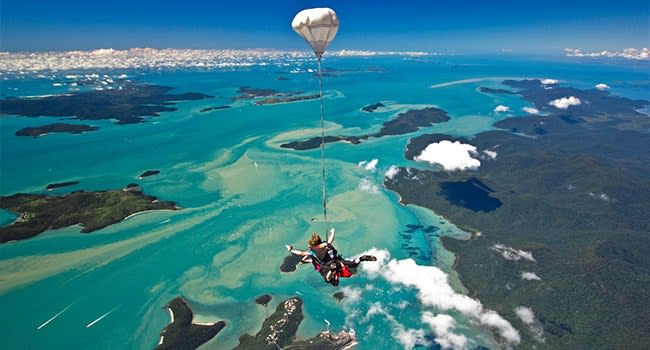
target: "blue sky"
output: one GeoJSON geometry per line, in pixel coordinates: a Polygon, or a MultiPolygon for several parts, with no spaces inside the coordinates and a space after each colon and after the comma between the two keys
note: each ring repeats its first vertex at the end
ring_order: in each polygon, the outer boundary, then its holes
{"type": "Polygon", "coordinates": [[[629,47],[650,47],[650,0],[602,0],[580,1],[572,0],[514,1],[412,0],[390,1],[344,0],[334,1],[278,0],[255,1],[243,0],[185,0],[181,1],[153,0],[72,1],[68,0],[2,0],[0,7],[0,51],[29,51],[109,48],[122,49],[134,47],[175,48],[252,48],[305,49],[304,44],[291,29],[290,22],[299,10],[310,7],[331,7],[338,13],[342,27],[331,49],[412,50],[451,52],[495,52],[502,50],[517,52],[560,52],[567,47],[588,50],[618,50],[629,47]]]}

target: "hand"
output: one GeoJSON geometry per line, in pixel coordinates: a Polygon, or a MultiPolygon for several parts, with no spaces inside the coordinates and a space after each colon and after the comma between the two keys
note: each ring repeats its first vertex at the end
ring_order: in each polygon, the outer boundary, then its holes
{"type": "Polygon", "coordinates": [[[286,247],[288,251],[290,251],[294,248],[290,245],[285,245],[285,247],[286,247]]]}

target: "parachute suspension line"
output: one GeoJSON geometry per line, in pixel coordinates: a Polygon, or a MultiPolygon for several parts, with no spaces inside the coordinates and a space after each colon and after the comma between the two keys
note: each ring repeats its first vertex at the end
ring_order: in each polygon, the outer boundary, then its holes
{"type": "Polygon", "coordinates": [[[324,123],[324,118],[323,95],[323,87],[321,65],[321,55],[317,53],[317,63],[319,83],[320,99],[320,110],[321,132],[321,156],[322,178],[322,200],[323,208],[324,224],[324,228],[326,240],[329,240],[329,237],[327,227],[327,197],[326,184],[325,161],[325,146],[324,123]]]}

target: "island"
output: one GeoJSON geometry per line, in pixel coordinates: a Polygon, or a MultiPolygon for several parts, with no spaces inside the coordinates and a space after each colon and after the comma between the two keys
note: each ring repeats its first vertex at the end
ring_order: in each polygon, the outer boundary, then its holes
{"type": "Polygon", "coordinates": [[[361,109],[366,112],[373,112],[377,109],[383,107],[385,107],[384,104],[380,103],[376,103],[366,106],[365,106],[361,109]]]}
{"type": "Polygon", "coordinates": [[[211,324],[193,324],[193,312],[186,301],[182,297],[177,297],[165,306],[169,312],[170,318],[170,324],[166,326],[160,335],[160,340],[156,350],[193,350],[215,337],[226,325],[226,321],[221,321],[211,324]]]}
{"type": "MultiPolygon", "coordinates": [[[[411,110],[398,114],[396,118],[385,122],[379,132],[372,134],[368,134],[357,136],[327,136],[324,143],[343,141],[358,145],[362,141],[371,137],[378,138],[391,135],[400,135],[414,132],[423,127],[427,127],[437,123],[441,123],[450,120],[449,116],[444,110],[433,107],[425,107],[427,108],[411,110]]],[[[280,147],[298,150],[306,150],[318,148],[321,144],[321,137],[315,137],[302,141],[294,141],[289,143],[281,144],[280,147]]]]}
{"type": "Polygon", "coordinates": [[[223,105],[221,106],[217,106],[204,108],[199,111],[202,113],[207,112],[215,110],[221,110],[231,108],[231,106],[227,105],[223,105]]]}
{"type": "MultiPolygon", "coordinates": [[[[273,313],[264,320],[260,331],[255,335],[244,334],[239,339],[239,344],[232,350],[274,350],[278,348],[312,350],[348,350],[357,345],[356,334],[352,331],[341,331],[336,334],[326,330],[308,340],[295,340],[296,333],[304,317],[302,310],[303,301],[299,298],[294,297],[282,301],[273,313]]],[[[165,306],[169,313],[171,321],[160,334],[160,339],[156,350],[177,349],[184,350],[195,349],[214,338],[226,325],[225,321],[207,324],[201,324],[193,323],[193,313],[187,301],[178,296],[165,306]]],[[[264,295],[268,297],[267,304],[271,299],[271,295],[264,295]]]]}
{"type": "Polygon", "coordinates": [[[100,128],[92,126],[83,124],[76,124],[56,123],[54,124],[50,124],[37,127],[27,127],[19,130],[14,134],[17,136],[30,136],[35,138],[51,133],[65,133],[80,134],[84,132],[95,131],[100,128]]]}
{"type": "MultiPolygon", "coordinates": [[[[546,89],[539,80],[506,80],[503,84],[518,89],[517,93],[546,114],[514,117],[495,123],[501,130],[484,132],[461,142],[498,152],[497,159],[483,162],[476,171],[443,171],[424,166],[420,169],[400,167],[394,176],[385,178],[385,186],[399,194],[401,202],[431,209],[471,234],[468,241],[442,237],[442,244],[456,255],[454,267],[471,295],[477,295],[485,305],[510,319],[513,324],[519,321],[513,310],[521,304],[531,308],[543,329],[544,343],[522,327],[521,332],[523,343],[539,349],[578,348],[634,348],[650,342],[650,334],[644,326],[650,323],[650,314],[638,310],[650,310],[650,218],[650,117],[637,111],[650,101],[629,99],[598,90],[584,90],[556,85],[546,89]],[[558,108],[553,101],[570,96],[580,100],[581,104],[558,108]]],[[[412,160],[430,143],[455,138],[443,135],[424,135],[410,140],[405,157],[412,160]]]]}
{"type": "Polygon", "coordinates": [[[115,120],[117,124],[131,124],[144,122],[146,117],[157,117],[163,112],[178,110],[170,105],[177,101],[198,100],[212,97],[204,94],[191,92],[179,94],[168,93],[174,88],[164,86],[130,83],[124,85],[119,89],[86,91],[40,97],[9,97],[0,101],[0,115],[15,115],[29,117],[73,117],[79,120],[115,120]]]}
{"type": "Polygon", "coordinates": [[[124,191],[134,191],[138,192],[142,191],[141,186],[135,183],[129,183],[121,190],[124,191]]]}
{"type": "MultiPolygon", "coordinates": [[[[307,140],[301,141],[295,141],[284,144],[279,147],[288,148],[296,150],[307,150],[319,148],[321,144],[322,138],[320,137],[314,137],[307,140]]],[[[346,142],[353,144],[358,144],[369,137],[368,135],[363,135],[358,137],[356,136],[325,136],[325,143],[329,143],[341,141],[346,142]]]]}
{"type": "Polygon", "coordinates": [[[58,188],[70,186],[75,185],[80,183],[77,181],[69,181],[67,182],[55,183],[49,184],[46,186],[46,190],[53,190],[58,188]]]}
{"type": "Polygon", "coordinates": [[[288,92],[279,92],[278,90],[267,88],[255,88],[248,86],[241,86],[237,92],[239,94],[231,99],[235,101],[240,100],[255,100],[255,105],[265,105],[281,103],[286,103],[307,100],[318,99],[321,94],[314,94],[304,95],[304,92],[300,91],[288,92]]]}
{"type": "Polygon", "coordinates": [[[255,88],[248,86],[241,86],[237,91],[238,95],[232,98],[234,100],[240,100],[253,99],[261,97],[275,96],[280,93],[277,90],[268,88],[255,88]]]}
{"type": "Polygon", "coordinates": [[[341,331],[336,334],[332,333],[328,330],[322,332],[316,336],[305,340],[296,340],[295,336],[300,324],[304,318],[302,310],[303,300],[297,297],[293,297],[281,302],[277,307],[275,312],[265,319],[259,332],[253,336],[246,334],[242,335],[239,339],[239,345],[232,349],[234,350],[281,349],[330,350],[345,350],[350,349],[357,344],[356,336],[354,332],[341,331]]]}
{"type": "Polygon", "coordinates": [[[9,226],[0,227],[0,243],[27,239],[35,236],[47,230],[58,229],[80,224],[82,233],[89,233],[119,222],[133,214],[150,210],[179,210],[174,202],[159,201],[156,197],[147,195],[140,191],[108,190],[110,191],[77,191],[60,196],[54,196],[38,194],[28,194],[20,193],[9,196],[0,196],[0,208],[8,210],[17,214],[19,218],[9,226]]]}
{"type": "Polygon", "coordinates": [[[495,88],[485,87],[479,87],[479,91],[482,93],[499,94],[515,94],[514,92],[506,89],[495,88]]]}
{"type": "Polygon", "coordinates": [[[139,179],[141,179],[145,177],[148,177],[159,174],[161,172],[158,170],[146,170],[146,171],[142,173],[139,175],[139,179]]]}
{"type": "Polygon", "coordinates": [[[297,265],[301,263],[301,258],[303,257],[296,255],[292,254],[288,254],[284,259],[283,262],[280,267],[280,271],[283,272],[291,272],[296,271],[296,269],[297,265]]]}
{"type": "Polygon", "coordinates": [[[282,103],[286,103],[300,101],[317,99],[321,96],[318,94],[310,94],[312,95],[289,96],[284,96],[270,97],[259,100],[255,102],[258,105],[262,105],[282,103]]]}
{"type": "Polygon", "coordinates": [[[260,296],[255,299],[255,303],[262,306],[266,307],[268,304],[272,299],[271,295],[267,294],[263,294],[265,295],[260,296]]]}

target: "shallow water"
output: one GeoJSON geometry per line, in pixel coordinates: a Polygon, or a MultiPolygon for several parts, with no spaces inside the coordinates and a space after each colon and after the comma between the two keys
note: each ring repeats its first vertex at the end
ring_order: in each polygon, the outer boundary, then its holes
{"type": "MultiPolygon", "coordinates": [[[[447,313],[457,319],[457,333],[467,336],[470,346],[498,346],[489,330],[458,310],[442,310],[423,303],[418,292],[362,270],[357,277],[340,282],[349,297],[338,305],[331,294],[338,290],[328,285],[307,265],[292,273],[281,273],[278,268],[285,256],[284,243],[302,247],[311,231],[322,232],[320,150],[297,152],[278,147],[283,142],[319,135],[318,100],[256,107],[248,101],[230,102],[240,85],[282,90],[316,92],[318,80],[311,74],[287,74],[288,67],[265,66],[225,71],[125,71],[142,82],[174,86],[174,92],[194,91],[214,95],[212,99],[177,103],[178,110],[136,125],[115,125],[108,121],[89,121],[102,129],[80,135],[52,134],[37,138],[15,137],[14,132],[23,127],[53,123],[55,118],[3,117],[0,121],[1,194],[8,195],[19,192],[61,194],[78,189],[95,190],[120,188],[133,181],[141,184],[146,193],[177,202],[184,210],[143,213],[92,234],[80,234],[77,226],[49,232],[32,239],[0,246],[0,323],[4,324],[1,348],[125,348],[146,349],[154,347],[169,317],[163,305],[180,294],[192,304],[197,322],[227,321],[227,327],[203,348],[230,348],[242,333],[257,333],[266,310],[252,301],[261,294],[272,294],[271,311],[284,299],[297,294],[305,300],[305,319],[297,335],[309,338],[324,328],[326,318],[334,329],[354,327],[360,339],[360,349],[404,348],[399,338],[411,330],[422,330],[426,336],[435,333],[420,320],[424,311],[447,313]],[[46,192],[47,183],[79,180],[78,186],[46,192]],[[140,180],[136,177],[146,169],[159,169],[161,174],[140,180]],[[233,108],[201,113],[202,108],[230,104],[233,108]],[[288,82],[275,80],[278,75],[289,76],[288,82]]],[[[466,236],[450,223],[423,209],[399,205],[398,196],[383,189],[383,174],[391,165],[428,166],[403,159],[403,151],[409,137],[429,131],[467,137],[492,128],[492,123],[512,115],[524,115],[520,108],[530,105],[516,96],[479,94],[479,86],[500,87],[501,77],[547,77],[587,86],[606,81],[618,93],[637,96],[638,88],[610,82],[644,79],[644,73],[636,68],[575,63],[564,60],[549,62],[521,58],[431,57],[416,62],[399,58],[338,58],[325,60],[325,67],[339,69],[342,75],[325,79],[325,105],[328,134],[360,134],[380,128],[381,123],[408,109],[434,105],[447,111],[453,120],[407,135],[370,139],[357,146],[343,143],[327,144],[328,224],[337,229],[337,250],[349,258],[373,247],[389,252],[393,259],[413,258],[419,265],[433,265],[450,274],[448,283],[461,293],[463,289],[451,268],[454,257],[440,248],[439,235],[466,236]],[[362,112],[360,107],[380,101],[388,106],[373,113],[362,112]],[[356,164],[377,158],[377,171],[364,170],[356,164]],[[496,113],[492,110],[499,104],[511,106],[512,113],[496,113]],[[435,88],[431,85],[476,79],[435,88]],[[382,67],[382,72],[367,72],[366,67],[382,67]],[[408,232],[410,225],[422,226],[408,232]]],[[[5,97],[67,92],[49,80],[23,76],[4,81],[0,87],[5,97]]],[[[0,210],[0,223],[10,223],[16,216],[0,210]]]]}

